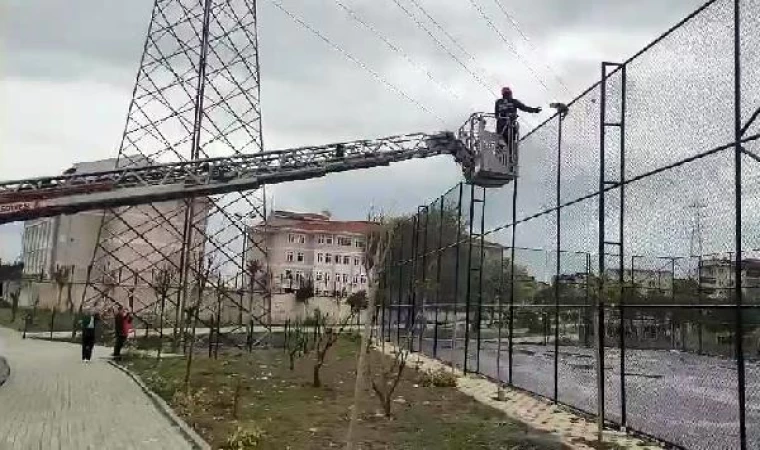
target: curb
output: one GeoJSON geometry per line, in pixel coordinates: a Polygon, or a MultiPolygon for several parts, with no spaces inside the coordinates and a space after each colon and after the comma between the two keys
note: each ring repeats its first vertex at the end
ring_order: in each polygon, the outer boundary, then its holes
{"type": "Polygon", "coordinates": [[[109,359],[108,363],[124,373],[136,383],[149,398],[159,411],[163,415],[178,429],[195,450],[212,450],[210,445],[202,438],[183,420],[179,417],[163,399],[156,394],[134,373],[125,367],[109,359]]]}
{"type": "Polygon", "coordinates": [[[10,372],[11,374],[10,366],[6,358],[0,356],[0,388],[10,377],[10,372]]]}

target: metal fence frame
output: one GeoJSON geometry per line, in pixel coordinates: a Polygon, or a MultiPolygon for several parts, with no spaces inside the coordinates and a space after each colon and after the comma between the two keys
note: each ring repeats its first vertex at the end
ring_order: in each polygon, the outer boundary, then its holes
{"type": "MultiPolygon", "coordinates": [[[[589,332],[580,317],[593,311],[596,406],[582,410],[595,416],[600,426],[613,425],[666,443],[677,448],[689,448],[690,442],[678,442],[658,430],[641,429],[631,422],[628,405],[631,373],[627,373],[629,322],[647,320],[641,311],[660,310],[665,314],[690,309],[704,317],[706,311],[733,311],[732,350],[736,373],[736,442],[725,441],[726,447],[748,449],[759,441],[748,442],[745,367],[745,312],[759,305],[745,303],[742,267],[746,256],[742,232],[742,156],[760,159],[742,146],[758,139],[760,135],[746,136],[760,110],[744,120],[742,112],[742,85],[741,26],[742,8],[749,0],[710,0],[623,63],[602,62],[600,80],[568,104],[571,115],[575,103],[590,92],[597,91],[600,99],[598,123],[599,142],[598,187],[595,192],[564,200],[562,175],[564,115],[556,114],[520,139],[525,144],[537,131],[556,125],[556,171],[554,205],[526,216],[518,214],[520,177],[505,189],[511,189],[511,202],[502,206],[511,207],[511,220],[493,229],[485,230],[487,190],[460,183],[431,203],[421,207],[402,228],[399,239],[386,268],[382,286],[388,292],[382,304],[382,337],[401,344],[402,325],[416,333],[409,349],[426,353],[460,367],[466,372],[480,373],[517,388],[515,377],[515,314],[526,308],[538,308],[545,341],[553,340],[552,385],[536,393],[562,405],[560,364],[561,340],[562,314],[577,314],[578,341],[582,330],[587,339],[589,332]],[[632,63],[714,5],[733,9],[733,141],[627,177],[626,162],[628,154],[626,135],[628,69],[632,63]],[[676,298],[676,263],[681,256],[666,256],[672,265],[670,285],[671,300],[665,304],[628,304],[626,298],[638,288],[634,279],[637,257],[626,248],[626,190],[636,183],[719,153],[733,154],[733,217],[726,218],[735,222],[732,255],[734,286],[728,301],[718,304],[702,304],[702,255],[698,255],[696,304],[679,302],[676,298]],[[570,251],[563,247],[562,212],[573,205],[596,200],[599,212],[596,249],[585,253],[586,277],[586,304],[563,304],[560,279],[563,275],[562,260],[570,251]],[[547,262],[553,252],[554,295],[552,304],[516,305],[520,281],[517,277],[516,252],[522,251],[515,237],[521,226],[552,216],[555,224],[552,246],[548,241],[539,251],[546,252],[547,262]],[[510,244],[502,245],[498,287],[487,294],[499,298],[494,302],[484,297],[484,253],[490,244],[485,237],[507,231],[510,244]],[[496,338],[496,372],[481,366],[482,352],[492,352],[482,329],[484,307],[492,309],[488,320],[498,317],[498,330],[496,338]],[[456,219],[456,237],[451,243],[444,239],[444,213],[447,198],[453,202],[456,219]],[[464,316],[464,345],[459,361],[457,330],[462,312],[464,316]],[[614,369],[620,374],[606,373],[605,361],[617,360],[614,369]],[[502,372],[503,343],[507,345],[506,377],[502,372]],[[428,310],[432,305],[434,326],[429,337],[428,310]],[[442,288],[442,274],[448,273],[452,285],[442,288]],[[411,227],[411,250],[407,249],[409,241],[404,228],[411,227]],[[617,280],[606,278],[609,269],[616,270],[617,280]],[[437,217],[438,228],[428,229],[432,217],[437,217]],[[446,356],[441,350],[450,338],[451,347],[446,356]],[[611,98],[614,83],[619,83],[617,98],[611,98]],[[429,277],[434,277],[434,289],[428,293],[429,277]],[[443,299],[447,292],[453,292],[453,301],[443,299]],[[598,275],[594,283],[589,282],[595,271],[598,275]],[[599,293],[593,300],[592,289],[599,293]],[[632,279],[625,279],[628,269],[632,279]],[[453,310],[453,324],[448,320],[453,310]]],[[[700,338],[698,354],[702,354],[702,319],[696,318],[700,338]]],[[[678,326],[692,326],[691,321],[678,326]]]]}

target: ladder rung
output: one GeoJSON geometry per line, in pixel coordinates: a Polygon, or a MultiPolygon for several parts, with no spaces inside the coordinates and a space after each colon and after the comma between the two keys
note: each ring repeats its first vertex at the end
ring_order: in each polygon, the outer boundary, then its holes
{"type": "Polygon", "coordinates": [[[605,121],[604,126],[613,127],[621,127],[622,125],[622,123],[620,122],[606,122],[605,121]]]}
{"type": "Polygon", "coordinates": [[[618,185],[621,183],[618,181],[604,181],[603,184],[606,185],[618,185]]]}
{"type": "Polygon", "coordinates": [[[606,241],[603,243],[606,245],[612,245],[621,246],[622,244],[620,242],[606,241]]]}

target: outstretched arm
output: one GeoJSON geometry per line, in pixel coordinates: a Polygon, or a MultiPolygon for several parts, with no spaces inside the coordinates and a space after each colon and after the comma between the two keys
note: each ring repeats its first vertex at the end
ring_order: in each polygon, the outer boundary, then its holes
{"type": "Polygon", "coordinates": [[[526,105],[520,101],[516,99],[513,100],[513,101],[515,105],[519,110],[530,113],[540,113],[543,109],[540,107],[533,108],[526,105]]]}

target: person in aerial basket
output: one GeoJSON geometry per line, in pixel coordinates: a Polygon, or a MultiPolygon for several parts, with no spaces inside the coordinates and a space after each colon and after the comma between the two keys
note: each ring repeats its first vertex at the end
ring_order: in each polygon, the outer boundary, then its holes
{"type": "Polygon", "coordinates": [[[517,119],[518,117],[517,110],[529,113],[540,113],[543,109],[540,107],[533,108],[526,105],[514,97],[511,88],[507,87],[503,87],[501,91],[502,98],[496,100],[495,105],[495,116],[497,120],[497,133],[501,135],[506,143],[511,147],[517,137],[517,119]]]}

